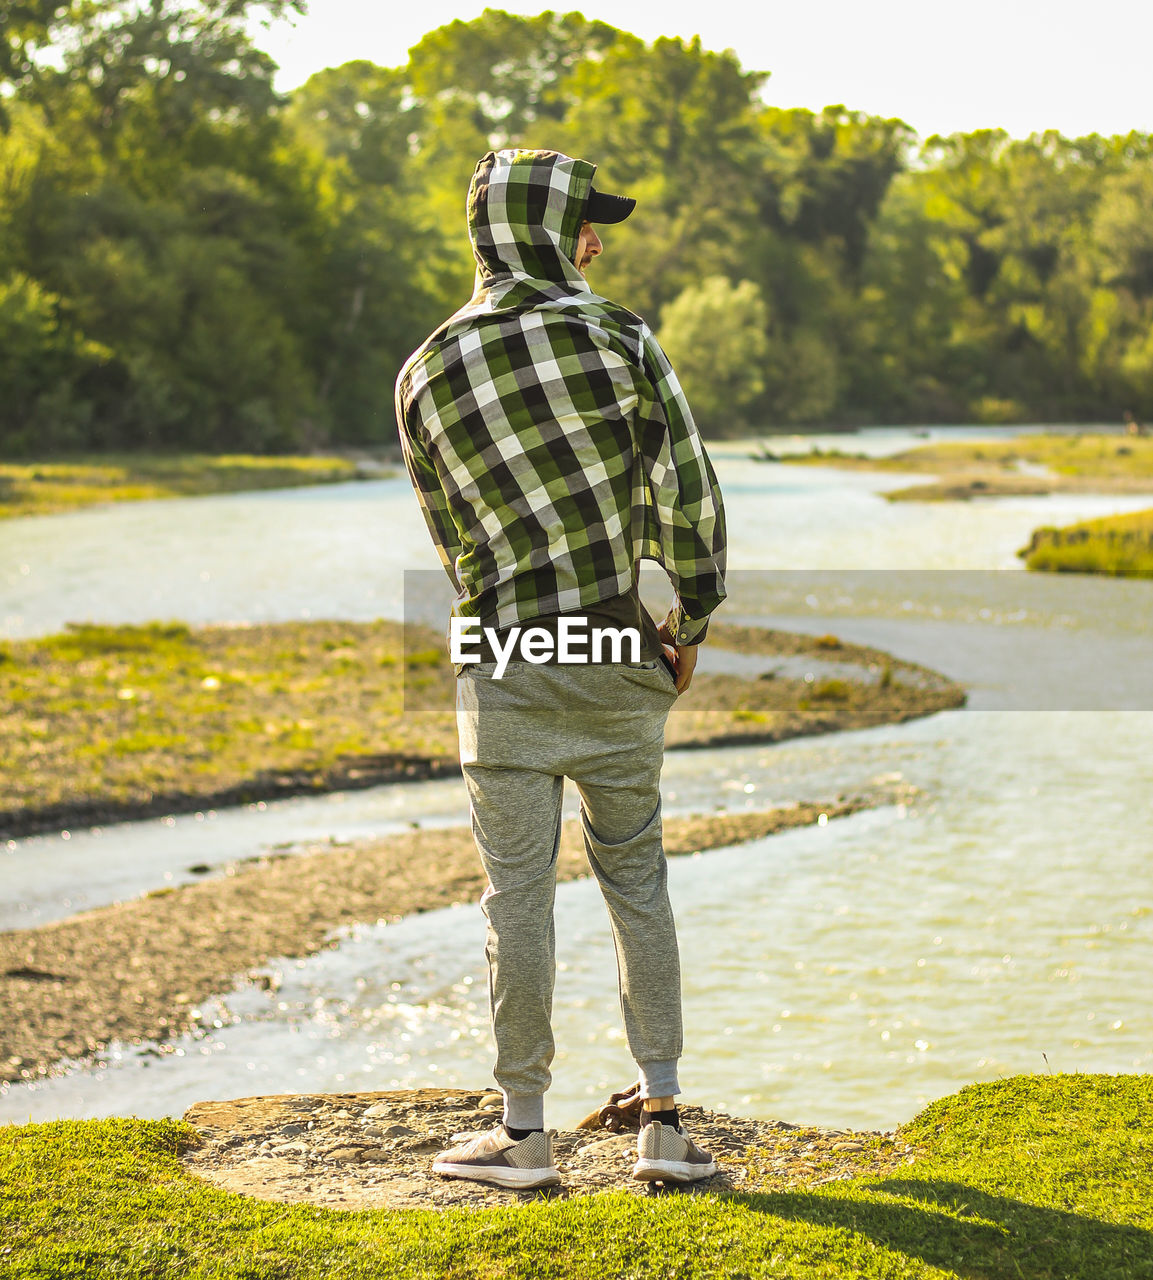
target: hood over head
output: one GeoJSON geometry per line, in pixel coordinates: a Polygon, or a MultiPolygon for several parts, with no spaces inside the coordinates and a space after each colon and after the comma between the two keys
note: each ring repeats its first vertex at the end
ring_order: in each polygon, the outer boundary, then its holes
{"type": "Polygon", "coordinates": [[[572,284],[585,290],[589,287],[573,262],[588,195],[597,166],[553,151],[508,150],[487,153],[476,166],[468,194],[468,222],[480,286],[492,276],[505,275],[572,284]]]}

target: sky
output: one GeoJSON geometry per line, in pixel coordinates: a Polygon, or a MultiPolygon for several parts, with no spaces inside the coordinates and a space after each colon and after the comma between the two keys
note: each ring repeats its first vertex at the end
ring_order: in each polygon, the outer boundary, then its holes
{"type": "MultiPolygon", "coordinates": [[[[1070,136],[1153,131],[1153,90],[1150,85],[1149,52],[1153,45],[1153,0],[965,0],[789,0],[709,0],[691,4],[683,0],[557,0],[551,7],[562,14],[572,8],[644,38],[700,35],[706,49],[733,49],[746,69],[772,72],[763,96],[771,105],[815,109],[836,103],[875,115],[901,118],[923,135],[999,127],[1018,138],[1053,127],[1070,136]]],[[[454,20],[479,17],[486,4],[435,0],[400,5],[394,0],[310,0],[308,16],[255,31],[256,42],[281,65],[277,86],[289,90],[321,68],[361,57],[389,67],[405,65],[408,49],[428,31],[454,20]]],[[[490,7],[531,15],[550,6],[493,0],[490,7]]]]}

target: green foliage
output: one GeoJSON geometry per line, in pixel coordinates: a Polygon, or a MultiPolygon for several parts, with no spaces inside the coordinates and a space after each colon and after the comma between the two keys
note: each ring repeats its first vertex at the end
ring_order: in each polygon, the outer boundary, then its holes
{"type": "Polygon", "coordinates": [[[523,18],[500,10],[488,9],[473,21],[456,20],[425,35],[411,51],[407,75],[413,94],[428,105],[459,103],[471,125],[495,147],[513,145],[533,130],[542,131],[563,121],[579,93],[569,82],[574,67],[599,58],[624,35],[603,21],[589,21],[576,12],[560,15],[549,11],[523,18]]]}
{"type": "Polygon", "coordinates": [[[985,1277],[992,1280],[1139,1280],[1153,1275],[1153,1203],[1147,1171],[1153,1144],[1148,1076],[1022,1076],[973,1086],[930,1105],[900,1133],[920,1151],[901,1173],[779,1190],[759,1180],[759,1152],[748,1154],[749,1175],[739,1192],[642,1199],[622,1192],[494,1209],[354,1212],[269,1202],[224,1191],[186,1172],[179,1157],[199,1140],[194,1127],[172,1119],[64,1120],[0,1128],[0,1211],[7,1226],[5,1265],[12,1277],[106,1275],[165,1277],[267,1276],[318,1277],[507,1277],[511,1280],[587,1276],[624,1280],[640,1277],[778,1277],[782,1280],[927,1280],[931,1277],[985,1277]]]}
{"type": "Polygon", "coordinates": [[[687,289],[662,310],[659,338],[677,372],[702,428],[718,435],[737,435],[746,424],[740,413],[764,390],[762,370],[768,352],[767,309],[757,286],[746,279],[735,286],[719,275],[687,289]]]}
{"type": "Polygon", "coordinates": [[[766,223],[782,234],[835,251],[846,273],[855,279],[862,266],[872,223],[893,178],[904,169],[916,135],[903,121],[870,117],[832,105],[818,114],[807,110],[768,108],[759,115],[764,144],[758,173],[753,176],[758,206],[766,223]]]}
{"type": "Polygon", "coordinates": [[[849,681],[838,678],[826,678],[815,682],[812,689],[811,696],[814,701],[840,702],[848,700],[852,694],[852,687],[849,681]]]}
{"type": "Polygon", "coordinates": [[[491,146],[553,147],[597,162],[601,187],[637,196],[638,214],[607,232],[593,287],[670,330],[701,422],[721,434],[755,425],[911,420],[999,422],[1153,417],[1153,141],[1148,134],[1068,139],[1052,131],[1017,141],[997,129],[918,141],[908,124],[834,106],[818,112],[767,107],[759,94],[767,76],[696,40],[640,38],[574,12],[520,16],[495,9],[429,31],[398,69],[359,60],[319,72],[285,100],[272,87],[273,64],[251,39],[255,16],[299,10],[299,0],[91,0],[65,5],[29,0],[0,7],[0,453],[165,448],[276,451],[395,439],[390,387],[405,356],[468,296],[474,272],[462,205],[474,162],[491,146]],[[699,315],[715,279],[756,290],[760,307],[742,303],[744,365],[729,354],[735,325],[723,322],[712,368],[704,368],[699,315]]]}
{"type": "Polygon", "coordinates": [[[7,281],[0,280],[0,387],[4,388],[7,412],[15,428],[7,438],[8,448],[17,452],[40,448],[78,447],[83,444],[92,413],[79,387],[87,373],[96,371],[109,355],[96,344],[87,341],[61,316],[61,299],[21,272],[14,272],[7,281]]]}
{"type": "Polygon", "coordinates": [[[603,56],[584,60],[573,72],[570,83],[574,103],[558,135],[558,146],[597,161],[599,186],[635,196],[641,211],[624,224],[608,228],[605,259],[595,266],[595,288],[655,321],[661,309],[685,290],[716,274],[736,280],[750,277],[750,240],[758,239],[756,212],[745,175],[755,159],[759,89],[765,76],[743,71],[734,53],[704,51],[699,40],[661,38],[649,45],[624,33],[603,56]]]}
{"type": "Polygon", "coordinates": [[[25,0],[25,3],[5,3],[0,9],[0,129],[6,129],[10,123],[8,91],[27,85],[36,74],[36,53],[38,48],[50,43],[60,17],[67,7],[56,0],[25,0]]]}
{"type": "Polygon", "coordinates": [[[191,639],[191,629],[184,623],[152,623],[139,626],[109,626],[90,624],[70,624],[65,633],[42,641],[43,652],[63,661],[82,661],[89,658],[114,654],[141,653],[162,654],[167,662],[183,657],[191,639]]]}

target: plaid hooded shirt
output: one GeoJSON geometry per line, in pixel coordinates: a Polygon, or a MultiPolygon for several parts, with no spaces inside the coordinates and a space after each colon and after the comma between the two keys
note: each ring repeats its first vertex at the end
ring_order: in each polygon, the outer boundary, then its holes
{"type": "Polygon", "coordinates": [[[578,612],[634,589],[640,560],[653,559],[667,570],[678,598],[666,621],[678,644],[699,642],[724,595],[725,527],[720,490],[677,378],[653,334],[639,317],[594,293],[573,262],[595,165],[553,151],[504,150],[484,156],[474,174],[468,195],[468,224],[477,266],[475,295],[409,358],[396,383],[396,411],[405,463],[437,550],[458,594],[452,613],[501,628],[554,614],[578,612]]]}

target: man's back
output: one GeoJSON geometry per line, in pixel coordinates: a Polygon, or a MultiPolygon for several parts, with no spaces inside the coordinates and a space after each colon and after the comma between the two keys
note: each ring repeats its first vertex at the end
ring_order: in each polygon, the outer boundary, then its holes
{"type": "Polygon", "coordinates": [[[724,524],[717,483],[671,368],[646,325],[636,315],[594,294],[572,260],[595,166],[550,152],[501,152],[482,160],[469,192],[469,230],[478,264],[477,289],[471,302],[431,336],[406,365],[397,383],[397,410],[406,461],[441,558],[461,595],[457,612],[505,626],[539,616],[587,608],[631,589],[640,559],[651,558],[666,565],[689,619],[705,619],[723,596],[724,524]]]}

